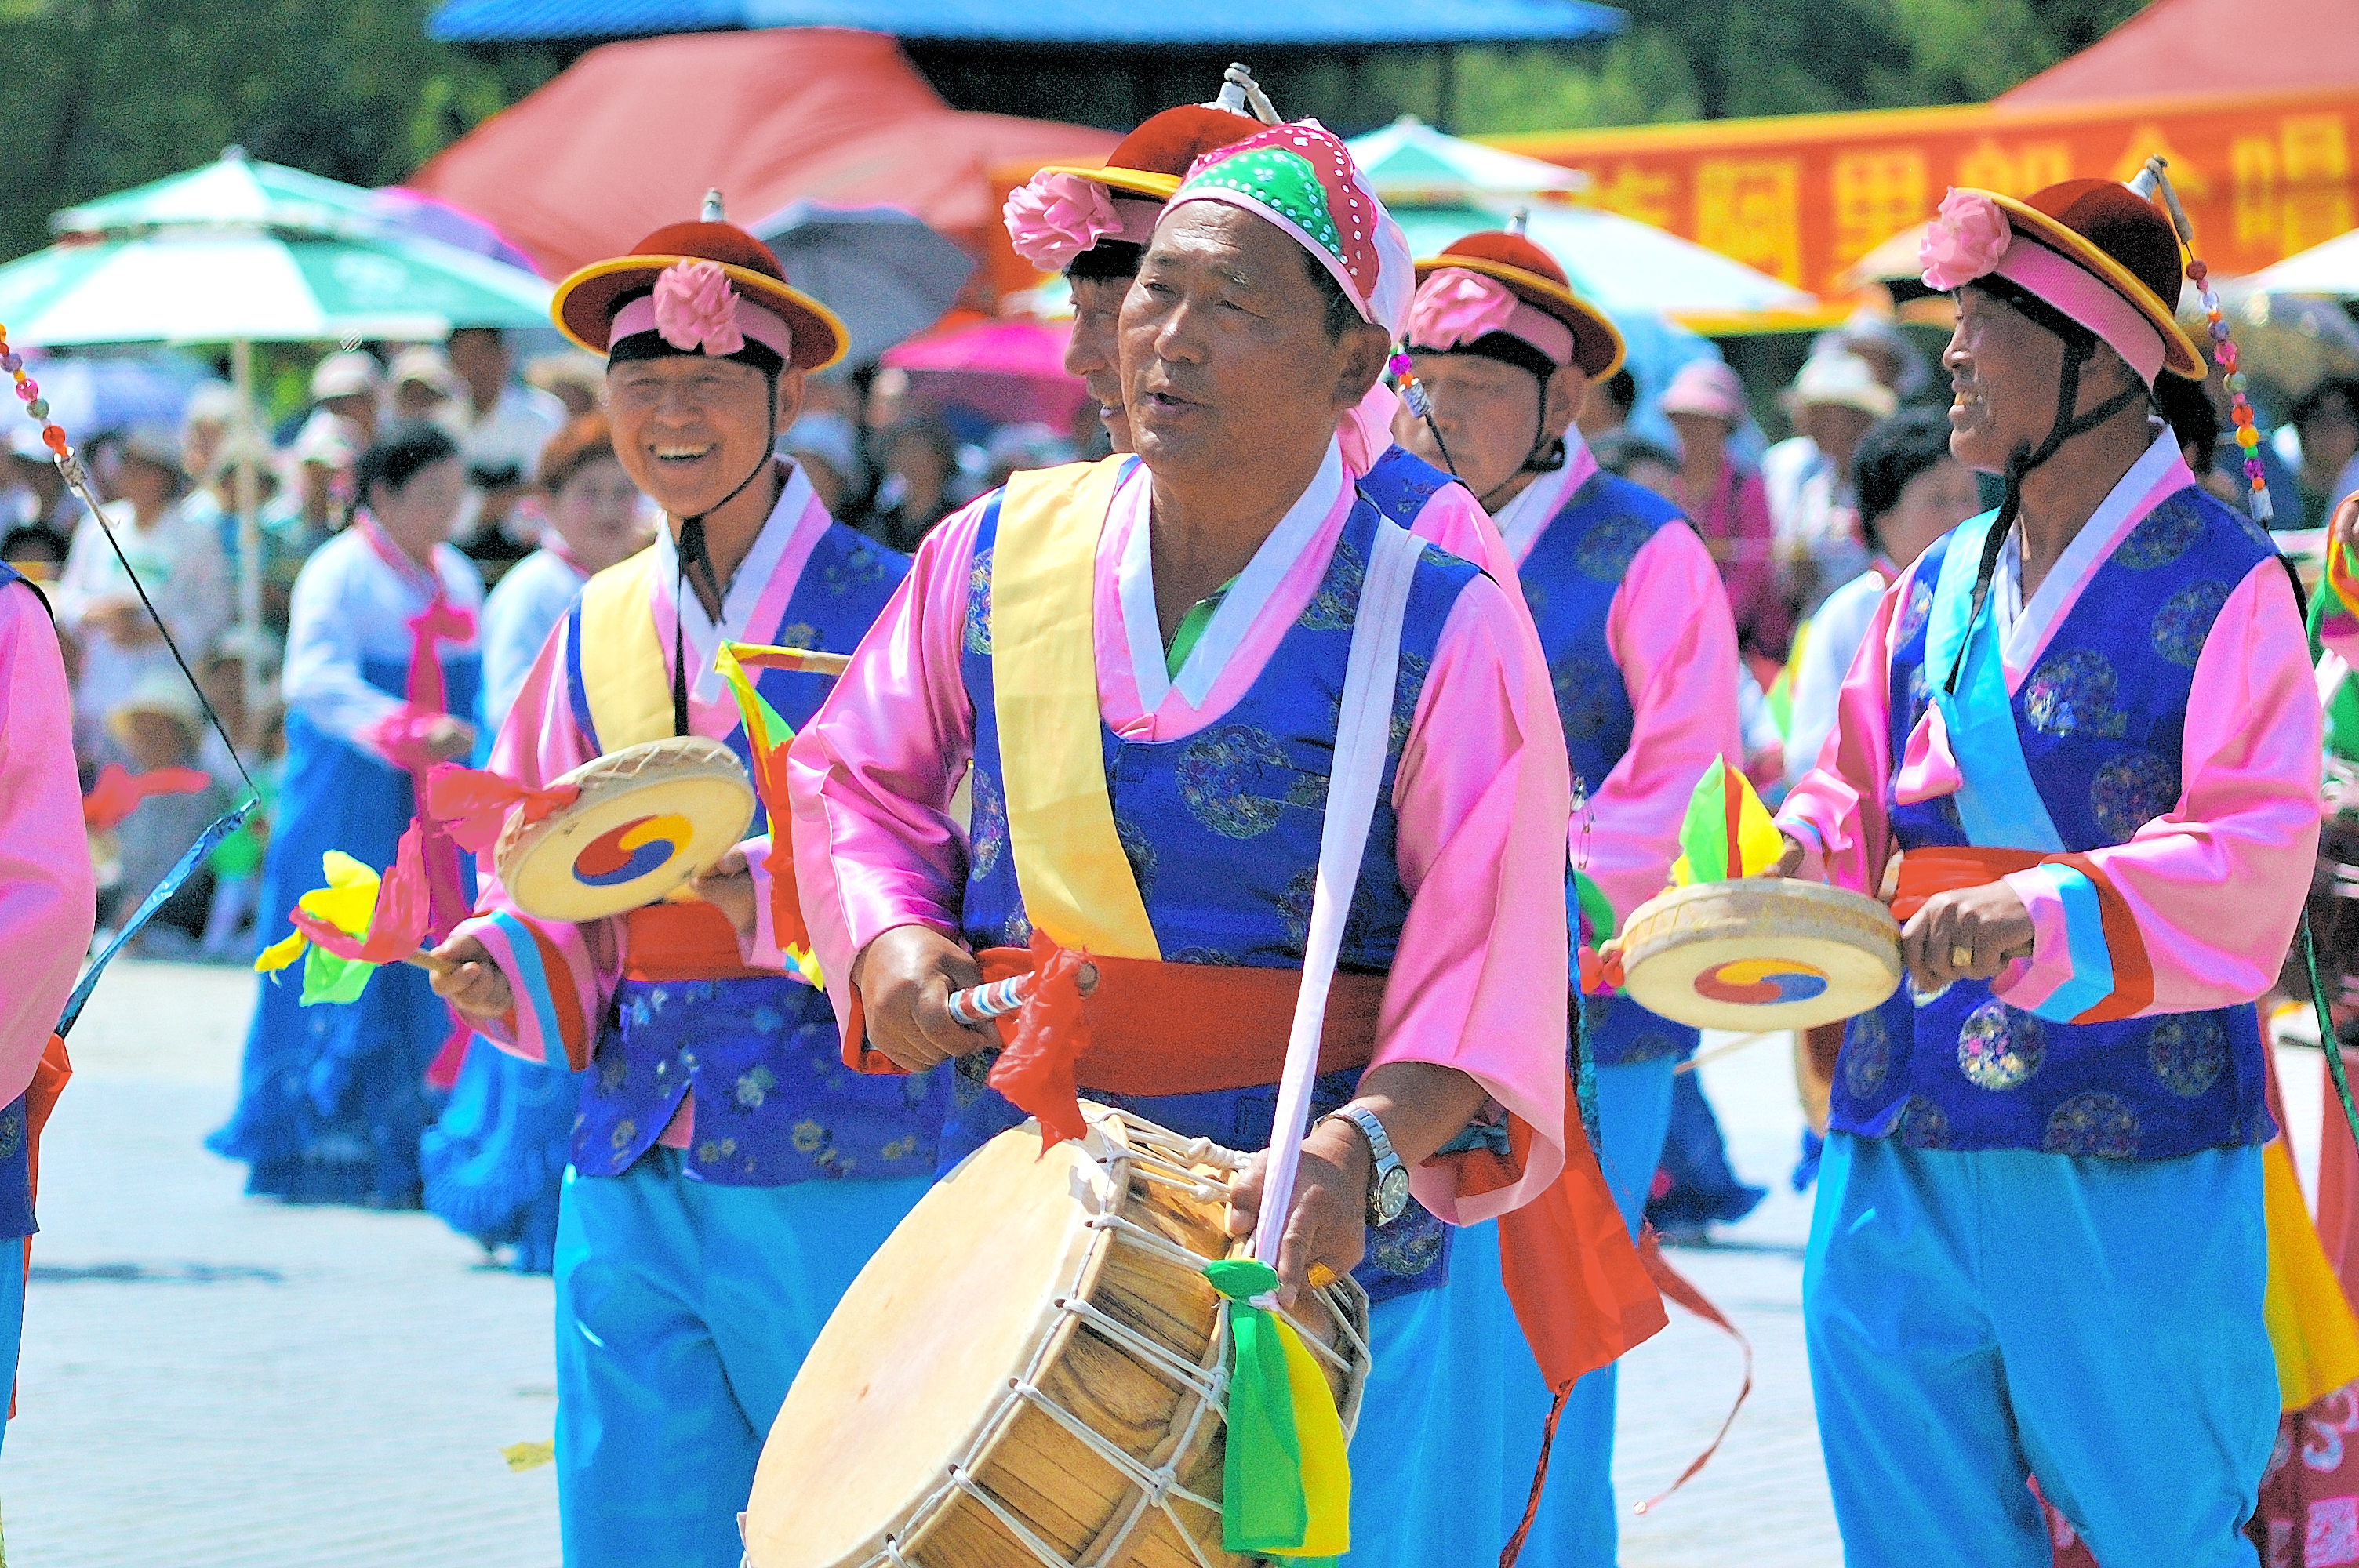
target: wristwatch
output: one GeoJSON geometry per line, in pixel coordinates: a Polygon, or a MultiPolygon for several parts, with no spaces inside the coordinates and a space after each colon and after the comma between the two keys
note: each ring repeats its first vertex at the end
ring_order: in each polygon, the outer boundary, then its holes
{"type": "Polygon", "coordinates": [[[1371,1227],[1381,1227],[1397,1218],[1406,1210],[1409,1198],[1409,1179],[1407,1168],[1395,1151],[1380,1119],[1372,1111],[1358,1104],[1348,1104],[1321,1119],[1346,1119],[1355,1126],[1368,1144],[1374,1163],[1367,1201],[1367,1223],[1371,1227]]]}

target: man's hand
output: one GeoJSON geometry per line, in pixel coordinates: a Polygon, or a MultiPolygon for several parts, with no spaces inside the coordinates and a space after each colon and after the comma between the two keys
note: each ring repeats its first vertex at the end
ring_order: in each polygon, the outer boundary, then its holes
{"type": "Polygon", "coordinates": [[[442,714],[431,719],[421,737],[421,744],[435,761],[449,761],[466,756],[473,747],[475,732],[472,724],[448,714],[442,714]]]}
{"type": "Polygon", "coordinates": [[[966,1029],[952,1020],[946,1006],[950,992],[979,984],[983,977],[973,957],[961,946],[928,926],[906,925],[892,928],[872,940],[855,961],[851,978],[861,997],[869,1044],[907,1072],[920,1072],[953,1056],[962,1056],[1000,1044],[996,1033],[990,1028],[966,1029]]]}
{"type": "Polygon", "coordinates": [[[429,977],[434,992],[462,1015],[478,1023],[500,1020],[514,1009],[514,997],[506,978],[494,962],[483,943],[472,935],[451,937],[433,951],[452,967],[429,977]]]}
{"type": "Polygon", "coordinates": [[[2341,546],[2347,565],[2359,570],[2359,558],[2354,558],[2354,554],[2359,554],[2359,491],[2343,499],[2333,512],[2328,526],[2331,538],[2341,546]]]}
{"type": "Polygon", "coordinates": [[[695,896],[715,906],[729,918],[742,943],[751,943],[756,929],[757,909],[750,870],[743,847],[733,847],[713,866],[692,881],[690,888],[695,896]]]}
{"type": "Polygon", "coordinates": [[[1777,861],[1756,874],[1763,878],[1780,879],[1796,877],[1800,871],[1806,857],[1805,847],[1791,835],[1781,832],[1783,849],[1777,861]]]}
{"type": "MultiPolygon", "coordinates": [[[[1373,1162],[1364,1139],[1348,1121],[1322,1121],[1306,1137],[1298,1164],[1291,1210],[1282,1234],[1277,1266],[1280,1303],[1291,1306],[1305,1287],[1313,1265],[1323,1265],[1338,1276],[1349,1272],[1364,1257],[1373,1162]]],[[[1238,1238],[1251,1234],[1258,1222],[1268,1155],[1253,1155],[1231,1182],[1225,1223],[1228,1235],[1238,1238]]]]}
{"type": "Polygon", "coordinates": [[[2030,955],[2035,935],[2032,920],[2019,897],[2004,881],[1995,881],[1980,886],[1936,894],[1908,922],[1902,932],[1902,957],[1914,989],[1920,994],[1933,994],[1959,979],[1986,980],[1995,978],[2011,959],[2030,955]]]}

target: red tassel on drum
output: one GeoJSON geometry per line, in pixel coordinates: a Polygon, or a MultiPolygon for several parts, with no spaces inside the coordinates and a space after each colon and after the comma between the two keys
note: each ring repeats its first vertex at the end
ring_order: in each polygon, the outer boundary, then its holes
{"type": "Polygon", "coordinates": [[[578,787],[567,784],[536,791],[491,771],[474,770],[447,762],[437,764],[429,774],[426,792],[427,816],[445,825],[452,841],[478,855],[492,849],[500,837],[511,810],[521,807],[525,827],[538,822],[579,798],[578,787]]]}
{"type": "Polygon", "coordinates": [[[1061,1141],[1082,1138],[1087,1127],[1079,1107],[1076,1062],[1089,1042],[1080,979],[1086,955],[1060,947],[1038,931],[1031,941],[1037,971],[1027,997],[1017,1016],[1016,1037],[993,1067],[986,1082],[1016,1106],[1040,1122],[1043,1152],[1061,1141]]]}

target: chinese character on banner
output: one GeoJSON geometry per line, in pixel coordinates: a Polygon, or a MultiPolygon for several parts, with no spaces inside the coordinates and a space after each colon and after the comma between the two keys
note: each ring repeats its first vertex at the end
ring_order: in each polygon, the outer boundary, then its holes
{"type": "Polygon", "coordinates": [[[1675,181],[1669,175],[1649,172],[1636,163],[1625,161],[1616,166],[1611,177],[1593,182],[1591,200],[1603,210],[1669,231],[1676,227],[1670,200],[1675,181]]]}
{"type": "Polygon", "coordinates": [[[1799,159],[1708,158],[1696,168],[1696,242],[1797,287],[1802,286],[1799,159]]]}
{"type": "Polygon", "coordinates": [[[2282,245],[2288,254],[2347,232],[2354,225],[2348,185],[2351,167],[2343,118],[2339,113],[2284,116],[2280,122],[2285,191],[2282,245]]]}
{"type": "Polygon", "coordinates": [[[1835,233],[1834,262],[1844,266],[1895,234],[1929,218],[1933,203],[1928,189],[1926,161],[1921,150],[1911,148],[1846,153],[1834,159],[1832,178],[1835,233]]]}

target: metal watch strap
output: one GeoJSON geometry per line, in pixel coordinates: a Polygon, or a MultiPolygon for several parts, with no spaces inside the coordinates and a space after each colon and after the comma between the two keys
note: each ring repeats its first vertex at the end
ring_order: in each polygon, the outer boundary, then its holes
{"type": "Polygon", "coordinates": [[[1375,1212],[1376,1198],[1389,1171],[1406,1168],[1392,1145],[1380,1119],[1365,1107],[1353,1103],[1340,1108],[1322,1119],[1344,1119],[1355,1127],[1367,1143],[1372,1156],[1372,1170],[1369,1188],[1370,1221],[1372,1225],[1382,1223],[1375,1212]]]}

